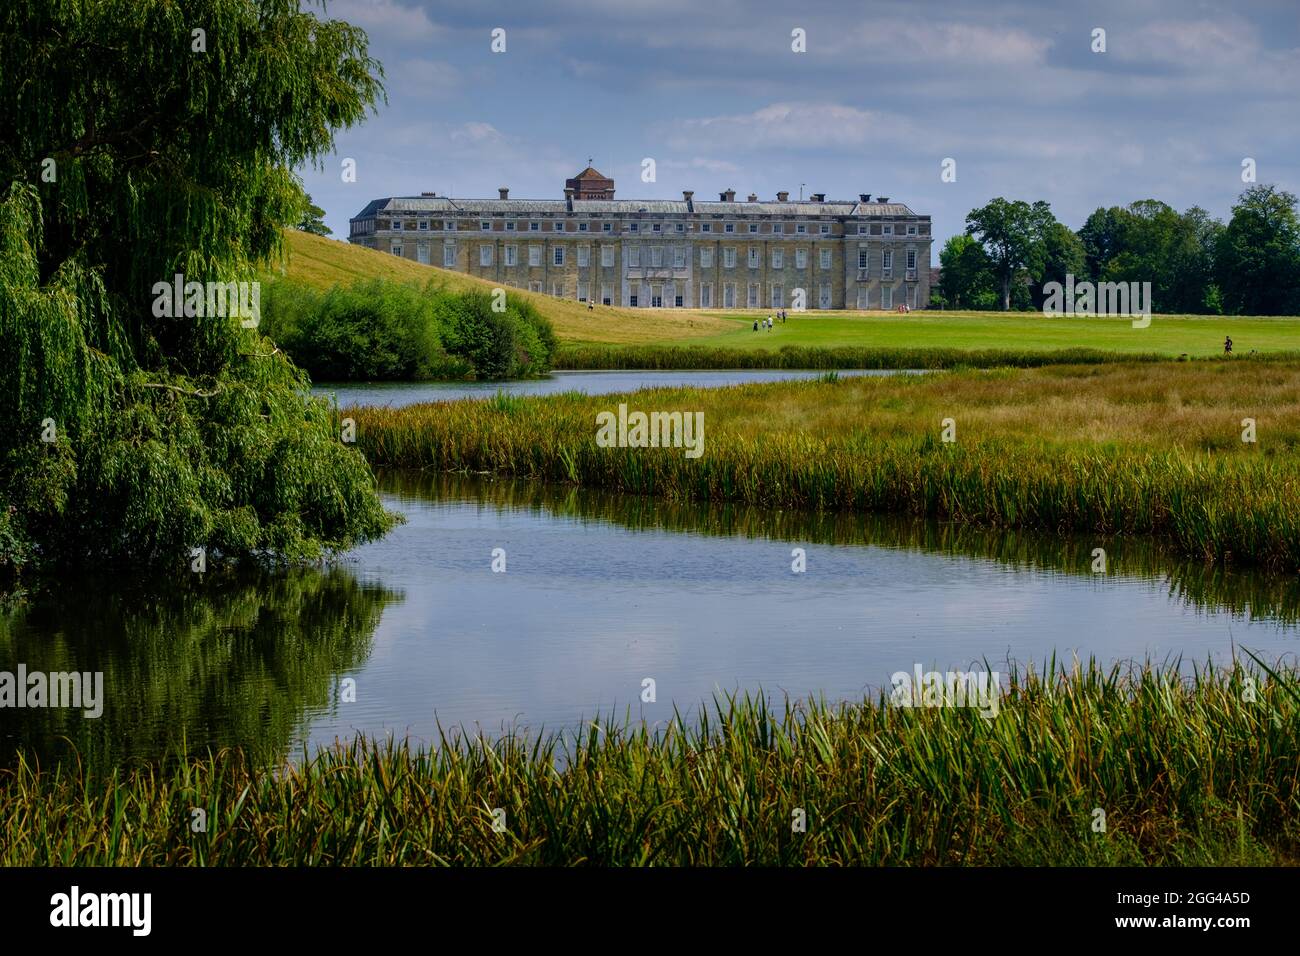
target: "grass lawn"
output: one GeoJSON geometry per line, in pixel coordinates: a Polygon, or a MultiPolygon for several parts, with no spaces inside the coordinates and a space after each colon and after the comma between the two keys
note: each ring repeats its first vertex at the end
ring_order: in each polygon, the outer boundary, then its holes
{"type": "MultiPolygon", "coordinates": [[[[600,306],[591,311],[579,302],[510,288],[510,293],[532,301],[551,321],[564,344],[689,345],[775,351],[783,346],[1043,350],[1086,348],[1120,352],[1199,356],[1220,355],[1225,335],[1232,335],[1235,352],[1300,350],[1300,319],[1273,317],[1154,316],[1148,329],[1134,329],[1130,319],[1047,318],[1038,313],[937,312],[919,311],[906,314],[875,312],[804,312],[768,332],[752,332],[753,319],[769,315],[772,310],[703,311],[682,309],[630,309],[600,306]]],[[[286,231],[286,264],[283,274],[319,288],[370,277],[423,283],[435,278],[453,288],[491,290],[496,283],[334,240],[291,230],[286,231]]]]}
{"type": "Polygon", "coordinates": [[[1083,348],[1129,353],[1163,353],[1175,358],[1184,353],[1190,356],[1222,355],[1225,335],[1232,336],[1235,353],[1300,350],[1300,318],[1153,315],[1149,328],[1133,328],[1131,319],[1107,318],[1049,318],[1037,313],[997,313],[918,311],[910,313],[792,313],[784,325],[778,322],[771,332],[751,330],[754,318],[767,316],[768,312],[730,313],[725,317],[734,327],[722,334],[703,336],[676,344],[770,350],[790,345],[829,348],[846,347],[1008,349],[1023,351],[1048,351],[1083,348]]]}

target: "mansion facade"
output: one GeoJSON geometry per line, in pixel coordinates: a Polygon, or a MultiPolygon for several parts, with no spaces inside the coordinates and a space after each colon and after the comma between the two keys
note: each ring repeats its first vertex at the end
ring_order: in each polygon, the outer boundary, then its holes
{"type": "Polygon", "coordinates": [[[756,194],[737,202],[733,189],[721,193],[718,201],[696,201],[691,190],[679,200],[614,200],[614,182],[590,167],[566,182],[564,200],[511,200],[505,187],[497,199],[454,199],[433,194],[372,200],[350,223],[350,242],[428,264],[463,272],[498,284],[599,304],[629,307],[724,309],[870,309],[923,308],[929,303],[931,220],[901,204],[863,194],[854,201],[827,200],[823,193],[795,202],[779,191],[774,202],[759,201],[756,194]]]}

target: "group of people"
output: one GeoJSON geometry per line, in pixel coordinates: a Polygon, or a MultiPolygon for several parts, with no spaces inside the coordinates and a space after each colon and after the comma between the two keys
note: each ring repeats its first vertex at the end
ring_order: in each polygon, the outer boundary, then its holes
{"type": "MultiPolygon", "coordinates": [[[[762,327],[769,331],[773,328],[774,322],[773,316],[769,315],[766,319],[762,320],[755,319],[753,326],[753,331],[758,331],[762,327]]],[[[776,318],[784,324],[787,315],[786,310],[777,310],[776,318]]]]}

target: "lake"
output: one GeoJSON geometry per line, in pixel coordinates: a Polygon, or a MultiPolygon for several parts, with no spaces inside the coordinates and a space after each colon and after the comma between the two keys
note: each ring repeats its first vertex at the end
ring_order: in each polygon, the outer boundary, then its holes
{"type": "Polygon", "coordinates": [[[1229,660],[1234,646],[1254,649],[1268,660],[1297,649],[1300,587],[1293,577],[1214,569],[1171,557],[1151,542],[1005,534],[900,518],[772,512],[743,507],[671,503],[563,487],[391,472],[380,476],[385,499],[408,519],[387,537],[321,567],[206,575],[168,584],[128,575],[64,582],[16,610],[0,611],[0,669],[103,671],[107,701],[101,719],[50,709],[0,709],[0,747],[8,760],[20,742],[48,761],[67,754],[68,736],[87,760],[112,765],[127,757],[235,744],[276,756],[362,733],[434,740],[442,727],[572,729],[584,718],[614,715],[664,722],[677,707],[687,714],[717,693],[742,690],[856,701],[886,685],[895,670],[964,668],[986,660],[992,669],[1093,655],[1105,663],[1137,658],[1197,664],[1229,660]],[[1092,549],[1107,549],[1108,574],[1091,573],[1092,549]],[[806,553],[806,572],[791,571],[795,547],[806,553]],[[640,700],[646,679],[654,680],[655,703],[640,700]],[[494,548],[505,561],[505,572],[493,572],[494,548]]]}
{"type": "MultiPolygon", "coordinates": [[[[825,372],[803,370],[766,369],[760,370],[672,371],[560,371],[543,378],[505,381],[349,383],[343,384],[320,383],[311,388],[314,395],[337,398],[339,406],[364,405],[400,407],[412,404],[468,398],[490,398],[499,392],[522,395],[545,395],[574,391],[590,394],[610,394],[634,391],[645,388],[690,386],[711,387],[817,378],[825,372]]],[[[839,370],[836,374],[842,377],[912,374],[926,374],[920,371],[876,370],[839,370]]]]}

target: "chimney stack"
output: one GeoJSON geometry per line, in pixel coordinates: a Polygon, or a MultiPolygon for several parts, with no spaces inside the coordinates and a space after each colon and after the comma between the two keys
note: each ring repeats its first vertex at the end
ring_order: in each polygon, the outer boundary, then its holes
{"type": "Polygon", "coordinates": [[[880,204],[885,204],[889,202],[889,198],[884,196],[879,196],[877,200],[880,204]]]}
{"type": "Polygon", "coordinates": [[[573,201],[575,192],[575,188],[567,185],[564,190],[567,211],[572,212],[573,210],[573,201]]]}
{"type": "Polygon", "coordinates": [[[499,200],[507,200],[509,191],[508,187],[499,187],[499,200]]]}
{"type": "Polygon", "coordinates": [[[422,197],[436,197],[436,192],[426,192],[421,193],[422,197]]]}
{"type": "Polygon", "coordinates": [[[683,198],[689,211],[693,213],[694,212],[693,201],[693,197],[694,193],[693,190],[683,190],[683,198]]]}
{"type": "Polygon", "coordinates": [[[758,200],[757,194],[753,193],[750,193],[747,198],[749,202],[757,202],[758,200]]]}
{"type": "Polygon", "coordinates": [[[869,203],[871,200],[871,194],[867,193],[859,194],[859,201],[863,203],[869,203]]]}
{"type": "Polygon", "coordinates": [[[735,197],[735,193],[734,189],[729,189],[720,193],[720,201],[727,202],[734,202],[735,197]]]}
{"type": "Polygon", "coordinates": [[[810,201],[814,202],[821,203],[825,202],[825,193],[814,193],[810,195],[810,201]]]}
{"type": "Polygon", "coordinates": [[[780,191],[776,193],[777,201],[783,203],[788,201],[789,195],[789,191],[780,191]]]}

